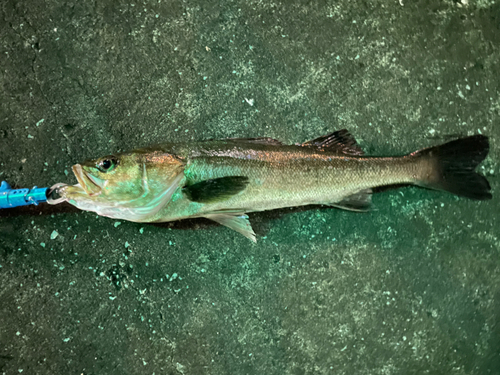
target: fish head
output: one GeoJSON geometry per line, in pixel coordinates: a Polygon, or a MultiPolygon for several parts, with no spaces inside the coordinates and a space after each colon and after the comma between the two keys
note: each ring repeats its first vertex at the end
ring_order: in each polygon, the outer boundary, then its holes
{"type": "Polygon", "coordinates": [[[72,167],[73,172],[78,181],[80,186],[89,197],[94,197],[96,201],[103,200],[114,200],[119,201],[133,199],[142,194],[142,177],[141,164],[139,158],[132,154],[123,154],[119,155],[110,155],[96,159],[88,160],[80,164],[77,164],[72,167]]]}
{"type": "Polygon", "coordinates": [[[99,215],[133,221],[146,221],[167,204],[183,177],[184,163],[182,159],[164,152],[148,152],[139,150],[128,153],[122,153],[85,161],[72,167],[73,172],[79,183],[75,185],[57,185],[57,191],[53,194],[58,197],[47,201],[53,204],[65,201],[81,209],[95,212],[99,215]]]}

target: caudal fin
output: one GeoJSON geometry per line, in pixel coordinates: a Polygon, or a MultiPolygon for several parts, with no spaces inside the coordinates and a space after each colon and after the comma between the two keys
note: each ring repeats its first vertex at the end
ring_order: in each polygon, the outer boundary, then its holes
{"type": "Polygon", "coordinates": [[[434,170],[426,181],[423,181],[422,185],[434,189],[444,190],[459,196],[463,196],[475,200],[484,200],[491,199],[490,185],[485,177],[480,175],[475,172],[476,167],[484,160],[488,153],[489,149],[488,137],[481,135],[475,135],[469,137],[455,140],[442,145],[415,152],[413,155],[430,160],[434,170]]]}

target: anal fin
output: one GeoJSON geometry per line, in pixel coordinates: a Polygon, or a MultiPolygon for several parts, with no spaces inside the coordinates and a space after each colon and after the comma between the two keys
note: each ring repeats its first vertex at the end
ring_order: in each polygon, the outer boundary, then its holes
{"type": "Polygon", "coordinates": [[[368,212],[371,206],[372,189],[365,189],[357,192],[356,193],[346,197],[342,201],[327,204],[331,206],[347,210],[361,212],[368,212]]]}
{"type": "Polygon", "coordinates": [[[236,231],[248,238],[254,242],[256,242],[256,236],[249,221],[249,219],[247,215],[243,213],[228,213],[222,212],[220,213],[216,213],[204,215],[207,218],[227,227],[236,231]]]}

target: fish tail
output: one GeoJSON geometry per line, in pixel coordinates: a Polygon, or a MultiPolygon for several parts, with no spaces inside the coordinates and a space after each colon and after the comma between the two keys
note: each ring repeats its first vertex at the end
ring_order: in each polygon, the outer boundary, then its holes
{"type": "Polygon", "coordinates": [[[438,146],[425,149],[416,152],[411,155],[420,159],[426,167],[422,168],[427,171],[417,184],[429,188],[447,191],[453,194],[476,200],[484,200],[491,199],[490,185],[485,177],[475,172],[476,167],[486,158],[489,150],[489,145],[488,138],[483,135],[475,135],[468,137],[455,140],[438,146]]]}

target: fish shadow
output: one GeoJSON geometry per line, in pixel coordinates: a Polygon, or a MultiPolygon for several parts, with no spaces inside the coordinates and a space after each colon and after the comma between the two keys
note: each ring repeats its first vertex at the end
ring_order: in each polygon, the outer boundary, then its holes
{"type": "MultiPolygon", "coordinates": [[[[286,215],[314,210],[330,210],[335,207],[320,205],[306,205],[308,206],[291,207],[259,212],[254,212],[249,214],[251,223],[255,233],[260,236],[265,236],[270,230],[273,222],[281,219],[286,215]]],[[[5,219],[24,216],[31,217],[64,214],[75,214],[82,211],[77,208],[67,203],[62,203],[57,205],[41,204],[37,206],[33,205],[0,210],[0,219],[5,219]]],[[[156,227],[165,228],[169,228],[177,230],[209,230],[221,225],[208,219],[200,218],[195,218],[161,223],[154,223],[148,224],[156,227]]],[[[392,185],[373,189],[373,193],[379,193],[410,185],[392,185]]],[[[9,235],[14,231],[12,227],[4,223],[0,228],[0,235],[9,235]]]]}
{"type": "MultiPolygon", "coordinates": [[[[35,207],[34,205],[4,209],[0,210],[0,219],[6,219],[18,217],[34,217],[65,214],[78,214],[81,210],[67,203],[62,203],[57,205],[41,204],[35,207]]],[[[272,222],[280,219],[285,215],[317,209],[330,209],[330,207],[318,205],[311,206],[293,207],[261,212],[255,212],[250,214],[250,220],[255,233],[261,236],[269,232],[272,222]]],[[[159,223],[147,223],[150,225],[161,228],[169,228],[177,230],[209,230],[221,225],[211,220],[203,218],[194,218],[169,222],[159,223]]],[[[5,220],[0,227],[0,235],[12,235],[15,231],[13,226],[5,220]]]]}
{"type": "MultiPolygon", "coordinates": [[[[279,220],[288,215],[313,210],[331,210],[333,207],[322,205],[310,205],[308,206],[294,207],[278,209],[267,211],[249,213],[249,219],[253,229],[256,234],[261,237],[268,234],[274,222],[279,220]]],[[[194,218],[192,219],[185,219],[176,221],[160,223],[152,223],[151,225],[160,228],[168,228],[174,230],[210,230],[221,225],[209,219],[201,218],[194,218]]]]}
{"type": "Polygon", "coordinates": [[[66,203],[62,203],[57,205],[51,205],[44,203],[37,205],[32,205],[12,208],[0,209],[0,218],[10,218],[22,216],[32,216],[30,217],[43,216],[57,214],[61,214],[81,212],[78,208],[66,203]]]}

